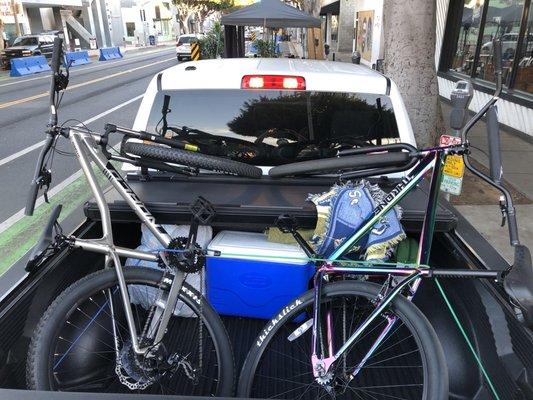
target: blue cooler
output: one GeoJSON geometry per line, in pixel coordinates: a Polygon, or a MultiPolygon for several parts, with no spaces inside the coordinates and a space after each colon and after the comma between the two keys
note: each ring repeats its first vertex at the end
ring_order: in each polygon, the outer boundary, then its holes
{"type": "Polygon", "coordinates": [[[208,300],[219,314],[237,316],[269,319],[280,309],[308,289],[309,282],[315,271],[314,265],[307,261],[307,256],[298,245],[284,244],[269,242],[265,234],[233,231],[221,231],[208,245],[209,250],[222,252],[222,257],[208,257],[206,265],[206,287],[208,300]]]}

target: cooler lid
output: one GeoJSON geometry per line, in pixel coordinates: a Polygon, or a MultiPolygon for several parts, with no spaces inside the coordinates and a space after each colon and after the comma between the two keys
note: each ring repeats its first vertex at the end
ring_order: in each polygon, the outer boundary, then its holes
{"type": "Polygon", "coordinates": [[[304,251],[296,244],[282,244],[273,242],[269,242],[266,235],[262,233],[235,231],[221,231],[215,237],[208,246],[208,250],[219,251],[225,256],[241,259],[246,259],[285,264],[305,265],[309,262],[308,258],[304,251]]]}

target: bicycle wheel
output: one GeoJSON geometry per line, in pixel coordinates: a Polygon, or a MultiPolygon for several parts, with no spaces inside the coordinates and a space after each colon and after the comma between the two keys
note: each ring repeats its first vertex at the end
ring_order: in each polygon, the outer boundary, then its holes
{"type": "MultiPolygon", "coordinates": [[[[57,297],[40,320],[30,344],[27,365],[27,384],[30,389],[43,390],[95,392],[115,392],[219,396],[231,396],[233,391],[234,375],[233,357],[229,339],[220,318],[196,290],[184,282],[179,297],[179,301],[160,346],[155,346],[148,356],[135,355],[132,347],[115,270],[107,269],[92,274],[73,284],[57,297]]],[[[145,268],[127,267],[124,272],[138,334],[142,335],[144,323],[162,307],[149,307],[160,300],[162,293],[168,292],[170,281],[161,270],[145,268]]]]}
{"type": "Polygon", "coordinates": [[[155,145],[126,141],[122,146],[122,151],[127,154],[135,155],[140,157],[163,162],[171,162],[197,168],[201,168],[245,177],[258,178],[262,177],[262,170],[255,166],[247,164],[227,158],[209,155],[186,150],[164,147],[159,145],[155,145]]]}
{"type": "MultiPolygon", "coordinates": [[[[313,291],[309,291],[283,309],[261,331],[248,355],[241,372],[238,390],[239,397],[314,399],[326,398],[347,399],[410,399],[445,400],[448,394],[448,380],[447,369],[442,349],[434,330],[421,312],[403,297],[397,297],[387,311],[376,319],[362,334],[352,347],[331,368],[331,373],[319,383],[313,376],[311,361],[311,328],[297,336],[297,329],[311,319],[313,306],[313,291]],[[388,333],[362,366],[362,361],[387,325],[388,318],[397,318],[388,333]]],[[[325,285],[323,289],[321,319],[318,329],[318,344],[326,355],[329,341],[326,332],[326,308],[331,310],[333,330],[332,345],[335,353],[375,307],[372,302],[379,292],[380,286],[367,282],[343,281],[325,285]]]]}

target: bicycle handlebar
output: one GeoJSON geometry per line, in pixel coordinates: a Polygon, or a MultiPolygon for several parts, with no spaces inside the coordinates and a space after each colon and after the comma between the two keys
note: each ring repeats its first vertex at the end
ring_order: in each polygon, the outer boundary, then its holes
{"type": "Polygon", "coordinates": [[[63,39],[58,37],[57,36],[54,40],[52,58],[51,62],[52,76],[50,88],[50,110],[49,127],[57,126],[57,112],[56,108],[55,101],[57,90],[57,78],[60,71],[61,60],[63,39]]]}
{"type": "Polygon", "coordinates": [[[43,170],[45,159],[54,142],[55,138],[54,131],[58,121],[56,106],[56,94],[58,91],[58,78],[60,74],[60,69],[62,52],[63,38],[56,37],[54,40],[51,64],[52,73],[51,77],[49,98],[50,106],[50,114],[46,139],[43,147],[40,152],[35,170],[33,179],[30,185],[25,211],[25,215],[29,216],[33,215],[35,205],[40,188],[49,184],[50,178],[48,172],[43,170]]]}

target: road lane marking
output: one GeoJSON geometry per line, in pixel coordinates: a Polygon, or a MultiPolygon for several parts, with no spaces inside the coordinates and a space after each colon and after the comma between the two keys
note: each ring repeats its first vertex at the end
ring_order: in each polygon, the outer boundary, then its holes
{"type": "MultiPolygon", "coordinates": [[[[170,52],[169,50],[173,50],[174,47],[169,47],[164,49],[160,50],[145,52],[141,54],[109,62],[97,64],[92,66],[75,69],[70,71],[71,75],[75,72],[81,71],[85,71],[107,66],[110,65],[118,64],[124,61],[133,60],[139,58],[143,56],[157,53],[170,52]]],[[[11,82],[0,84],[0,87],[10,86],[12,85],[43,79],[50,79],[50,74],[47,74],[40,76],[23,80],[18,80],[15,78],[9,78],[15,81],[11,82]]]]}
{"type": "MultiPolygon", "coordinates": [[[[87,125],[111,113],[132,103],[142,98],[144,94],[142,94],[135,97],[112,108],[90,118],[83,122],[81,125],[87,125]]],[[[33,145],[28,147],[0,160],[0,167],[22,156],[43,146],[45,142],[45,139],[33,145]]],[[[0,233],[3,231],[0,229],[0,233]]],[[[75,126],[80,126],[79,124],[75,126]]]]}
{"type": "MultiPolygon", "coordinates": [[[[147,65],[140,66],[116,73],[77,84],[68,87],[65,91],[69,91],[74,89],[92,84],[113,78],[127,74],[144,68],[149,67],[169,61],[174,60],[174,57],[162,60],[151,63],[147,65]]],[[[32,101],[37,99],[49,96],[49,92],[44,92],[39,94],[16,100],[0,104],[0,109],[2,109],[32,101]]]]}
{"type": "MultiPolygon", "coordinates": [[[[51,211],[57,204],[63,204],[63,208],[59,220],[60,223],[70,216],[77,208],[81,206],[92,197],[87,181],[80,169],[77,173],[68,178],[70,182],[62,188],[54,193],[55,196],[51,199],[50,204],[46,204],[41,195],[39,207],[35,209],[34,215],[31,217],[22,216],[20,221],[0,236],[0,250],[4,256],[0,260],[0,275],[6,271],[29,251],[35,244],[42,234],[42,230],[48,219],[51,211]]],[[[102,174],[98,174],[97,179],[100,185],[105,185],[106,179],[102,174]]]]}

